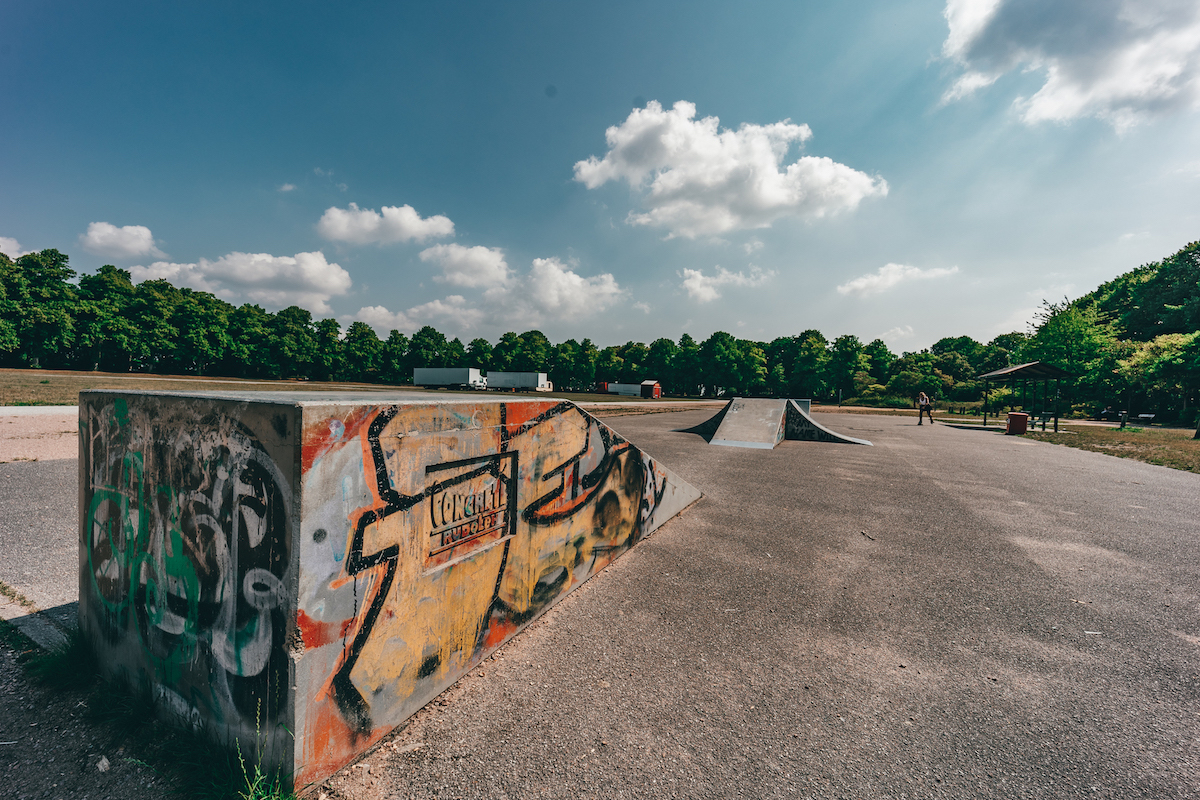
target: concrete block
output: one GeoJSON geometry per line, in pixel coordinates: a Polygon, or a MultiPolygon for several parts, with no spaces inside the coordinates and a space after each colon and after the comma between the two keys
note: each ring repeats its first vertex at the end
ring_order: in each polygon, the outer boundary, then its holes
{"type": "Polygon", "coordinates": [[[80,395],[80,622],[109,674],[151,688],[162,711],[225,743],[254,747],[266,762],[290,774],[298,790],[321,780],[355,758],[545,610],[699,497],[699,492],[571,402],[337,393],[88,393],[80,395]]]}

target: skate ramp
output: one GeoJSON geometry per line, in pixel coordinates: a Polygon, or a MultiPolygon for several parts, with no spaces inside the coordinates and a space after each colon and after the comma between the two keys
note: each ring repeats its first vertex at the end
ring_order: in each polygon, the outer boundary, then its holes
{"type": "Polygon", "coordinates": [[[497,400],[488,397],[329,392],[165,393],[82,392],[79,407],[80,534],[79,621],[106,675],[151,688],[160,711],[220,743],[249,748],[248,758],[284,773],[298,788],[318,783],[368,749],[542,613],[700,497],[699,491],[571,401],[497,400]]]}
{"type": "Polygon", "coordinates": [[[814,420],[809,413],[808,401],[756,398],[734,398],[714,417],[686,431],[704,436],[714,445],[763,449],[773,449],[783,440],[793,440],[872,445],[870,441],[844,435],[829,429],[814,420]]]}
{"type": "Polygon", "coordinates": [[[767,449],[773,449],[784,438],[786,400],[734,398],[722,412],[723,418],[709,443],[713,445],[767,449]]]}
{"type": "Polygon", "coordinates": [[[787,400],[785,427],[785,439],[792,440],[815,441],[833,443],[843,443],[873,446],[872,442],[838,433],[829,429],[812,419],[807,410],[794,400],[787,400]]]}

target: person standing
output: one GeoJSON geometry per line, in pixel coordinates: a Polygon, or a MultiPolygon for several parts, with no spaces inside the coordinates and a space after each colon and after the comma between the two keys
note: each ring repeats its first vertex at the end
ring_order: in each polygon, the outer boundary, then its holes
{"type": "Polygon", "coordinates": [[[925,415],[927,415],[931,424],[934,422],[932,415],[932,403],[927,394],[922,391],[919,394],[917,401],[919,413],[919,420],[918,425],[922,425],[925,415]]]}

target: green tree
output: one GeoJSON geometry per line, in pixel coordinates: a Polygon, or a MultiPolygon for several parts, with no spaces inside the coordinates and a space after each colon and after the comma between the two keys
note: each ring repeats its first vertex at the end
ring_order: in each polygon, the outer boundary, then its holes
{"type": "Polygon", "coordinates": [[[466,348],[466,366],[481,369],[485,374],[490,367],[493,349],[491,345],[486,339],[480,338],[475,338],[469,342],[466,348]]]}
{"type": "Polygon", "coordinates": [[[451,367],[469,367],[468,358],[466,349],[459,338],[455,337],[447,342],[446,353],[446,366],[451,367]]]}
{"type": "Polygon", "coordinates": [[[647,346],[640,342],[629,341],[620,347],[618,351],[622,361],[622,367],[619,382],[628,384],[639,383],[646,378],[644,366],[649,354],[647,346]]]}
{"type": "Polygon", "coordinates": [[[690,334],[684,333],[680,338],[678,345],[678,351],[674,358],[669,387],[669,393],[684,396],[695,395],[701,393],[703,385],[702,367],[700,351],[700,346],[690,334]]]}
{"type": "Polygon", "coordinates": [[[619,347],[609,346],[600,351],[596,362],[595,376],[597,382],[603,382],[618,383],[623,369],[623,361],[619,354],[619,347]]]}
{"type": "Polygon", "coordinates": [[[342,343],[344,358],[343,377],[348,380],[364,382],[374,382],[379,380],[384,357],[384,343],[380,341],[373,328],[365,322],[355,321],[349,327],[342,343]]]}
{"type": "Polygon", "coordinates": [[[74,318],[78,299],[76,289],[70,282],[76,274],[69,266],[68,257],[54,248],[21,256],[4,275],[6,304],[11,304],[9,322],[20,344],[22,359],[29,367],[64,366],[71,353],[76,337],[74,318]]]}
{"type": "Polygon", "coordinates": [[[679,350],[675,343],[668,338],[659,338],[652,342],[649,346],[643,369],[644,379],[658,380],[669,393],[677,393],[673,385],[672,377],[675,369],[675,360],[679,350]]]}
{"type": "Polygon", "coordinates": [[[790,396],[797,398],[823,398],[829,396],[827,376],[827,368],[830,358],[827,339],[816,329],[809,329],[800,334],[796,339],[794,361],[789,372],[790,388],[790,396]]]}
{"type": "Polygon", "coordinates": [[[491,364],[490,368],[499,371],[512,371],[516,368],[512,365],[520,355],[522,344],[520,337],[514,332],[507,332],[502,334],[491,354],[491,364]]]}
{"type": "Polygon", "coordinates": [[[164,372],[173,362],[179,330],[170,323],[175,316],[175,309],[182,297],[180,291],[165,279],[147,280],[135,287],[134,295],[128,307],[128,315],[138,334],[131,354],[132,370],[139,372],[164,372]]]}
{"type": "Polygon", "coordinates": [[[412,383],[413,375],[409,360],[410,342],[406,336],[397,330],[393,329],[384,343],[383,352],[383,379],[389,384],[405,384],[412,383]]]}
{"type": "Polygon", "coordinates": [[[1118,361],[1127,354],[1128,348],[1120,344],[1111,325],[1102,321],[1094,304],[1082,306],[1065,300],[1059,303],[1045,302],[1037,317],[1037,329],[1022,349],[1023,359],[1045,362],[1061,368],[1075,376],[1069,385],[1069,396],[1072,402],[1104,403],[1107,399],[1121,393],[1122,388],[1113,381],[1119,375],[1118,361]]]}
{"type": "Polygon", "coordinates": [[[1147,342],[1139,342],[1131,353],[1119,360],[1118,372],[1129,384],[1142,390],[1161,414],[1164,408],[1178,405],[1186,411],[1189,399],[1200,385],[1200,330],[1187,334],[1162,334],[1147,342]]]}
{"type": "Polygon", "coordinates": [[[448,366],[448,343],[444,335],[432,327],[427,325],[414,333],[410,342],[409,361],[411,368],[442,368],[448,366]]]}
{"type": "Polygon", "coordinates": [[[269,337],[272,324],[272,316],[257,304],[243,304],[229,315],[230,346],[221,368],[223,374],[236,377],[274,377],[277,371],[273,366],[269,337]]]}
{"type": "Polygon", "coordinates": [[[179,291],[178,299],[173,308],[170,324],[177,332],[174,349],[164,361],[173,370],[181,373],[201,375],[208,374],[211,367],[224,359],[232,343],[229,328],[229,313],[234,310],[229,304],[206,292],[198,292],[186,288],[179,291]]]}
{"type": "Polygon", "coordinates": [[[332,381],[344,372],[344,353],[340,325],[335,319],[328,318],[319,321],[314,325],[315,350],[312,369],[311,379],[321,381],[332,381]]]}
{"type": "Polygon", "coordinates": [[[130,273],[110,265],[102,265],[95,275],[82,275],[79,280],[79,304],[76,316],[77,338],[77,364],[84,369],[101,369],[112,372],[129,372],[139,332],[130,318],[130,308],[135,292],[130,273]]]}
{"type": "Polygon", "coordinates": [[[727,332],[716,331],[700,345],[701,370],[703,382],[709,389],[709,394],[716,396],[737,392],[739,388],[747,385],[744,355],[737,339],[727,332]]]}
{"type": "Polygon", "coordinates": [[[289,306],[271,317],[268,327],[269,368],[274,378],[306,377],[311,374],[317,351],[317,345],[311,312],[296,306],[289,306]]]}
{"type": "Polygon", "coordinates": [[[877,338],[864,346],[863,351],[869,360],[869,373],[875,384],[885,384],[890,374],[891,366],[897,358],[890,350],[882,339],[877,338]]]}
{"type": "Polygon", "coordinates": [[[855,379],[859,372],[868,373],[870,366],[870,361],[859,338],[850,334],[836,337],[829,351],[829,357],[826,367],[827,382],[832,393],[840,393],[844,397],[851,397],[857,394],[855,379]]]}
{"type": "Polygon", "coordinates": [[[511,363],[511,370],[521,372],[548,372],[552,362],[553,346],[548,339],[540,330],[530,330],[520,335],[519,339],[520,345],[519,349],[513,356],[511,363]]]}
{"type": "Polygon", "coordinates": [[[17,269],[15,265],[7,255],[0,253],[0,364],[5,363],[7,356],[17,350],[20,345],[20,339],[18,333],[18,320],[19,306],[16,300],[10,297],[9,285],[15,285],[17,273],[17,269]]]}
{"type": "MultiPolygon", "coordinates": [[[[1093,295],[1101,295],[1101,312],[1109,319],[1115,318],[1126,336],[1139,341],[1148,341],[1165,333],[1189,333],[1200,329],[1200,242],[1192,242],[1173,255],[1157,263],[1144,266],[1101,287],[1093,295]]],[[[1089,296],[1078,301],[1080,305],[1091,305],[1093,299],[1089,296]]]]}

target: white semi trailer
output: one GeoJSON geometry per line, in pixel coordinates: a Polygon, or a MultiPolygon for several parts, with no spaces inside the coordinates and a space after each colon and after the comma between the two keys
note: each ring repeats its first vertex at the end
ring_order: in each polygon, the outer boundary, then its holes
{"type": "Polygon", "coordinates": [[[527,391],[553,391],[553,385],[547,378],[547,373],[529,372],[489,371],[487,378],[487,388],[492,389],[527,391]]]}
{"type": "Polygon", "coordinates": [[[475,368],[414,368],[413,379],[414,384],[428,388],[449,388],[486,389],[488,385],[487,378],[481,376],[480,370],[475,368]]]}

